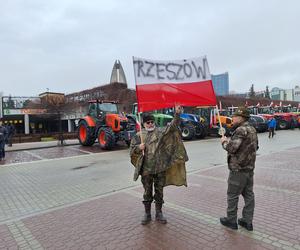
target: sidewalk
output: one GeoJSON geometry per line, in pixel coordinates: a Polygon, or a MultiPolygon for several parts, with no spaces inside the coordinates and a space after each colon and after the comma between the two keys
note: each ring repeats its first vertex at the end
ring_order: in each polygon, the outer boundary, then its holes
{"type": "MultiPolygon", "coordinates": [[[[164,211],[169,223],[162,225],[154,221],[145,226],[140,225],[140,220],[143,214],[142,196],[143,190],[141,186],[122,190],[83,200],[75,204],[66,205],[3,222],[0,226],[0,249],[72,249],[147,249],[151,250],[162,249],[176,249],[180,250],[191,249],[286,249],[300,249],[300,216],[299,212],[300,202],[300,167],[298,162],[300,151],[300,147],[258,157],[255,174],[255,186],[256,204],[254,220],[254,232],[249,232],[241,228],[236,231],[225,228],[219,222],[219,217],[225,216],[226,206],[226,180],[228,173],[226,166],[216,166],[209,169],[199,170],[188,175],[188,187],[166,187],[165,192],[165,198],[164,211]]],[[[240,216],[243,203],[241,198],[239,209],[240,216]]],[[[45,195],[45,201],[36,201],[42,204],[49,201],[45,195]]],[[[16,201],[22,199],[22,197],[16,197],[16,201]]]]}
{"type": "MultiPolygon", "coordinates": [[[[33,149],[38,149],[45,148],[56,147],[60,145],[60,142],[56,140],[54,141],[37,142],[21,143],[16,143],[11,146],[13,147],[8,147],[7,144],[5,148],[6,152],[13,151],[17,151],[33,149]]],[[[78,139],[70,139],[68,140],[64,140],[65,143],[64,144],[65,146],[72,145],[79,145],[79,143],[78,139]]]]}

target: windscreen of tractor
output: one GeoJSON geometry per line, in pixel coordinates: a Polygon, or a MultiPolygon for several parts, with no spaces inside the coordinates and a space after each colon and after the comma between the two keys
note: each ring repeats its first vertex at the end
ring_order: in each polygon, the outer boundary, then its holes
{"type": "Polygon", "coordinates": [[[118,108],[116,104],[112,103],[102,103],[97,105],[99,105],[99,110],[100,110],[106,113],[113,113],[118,114],[118,108]]]}

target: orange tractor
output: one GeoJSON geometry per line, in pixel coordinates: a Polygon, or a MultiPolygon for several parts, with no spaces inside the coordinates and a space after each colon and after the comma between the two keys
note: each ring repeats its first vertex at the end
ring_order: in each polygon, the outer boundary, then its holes
{"type": "Polygon", "coordinates": [[[86,146],[90,146],[94,144],[97,138],[102,149],[111,149],[115,146],[118,141],[125,141],[127,145],[130,145],[131,138],[136,133],[135,124],[129,122],[125,116],[119,114],[117,103],[118,102],[110,101],[92,100],[94,101],[89,101],[89,111],[87,115],[79,120],[78,125],[78,138],[81,145],[86,146]]]}

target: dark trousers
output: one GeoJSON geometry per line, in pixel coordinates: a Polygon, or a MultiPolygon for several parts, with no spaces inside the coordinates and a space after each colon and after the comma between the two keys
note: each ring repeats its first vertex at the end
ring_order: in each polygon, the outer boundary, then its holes
{"type": "Polygon", "coordinates": [[[1,141],[0,146],[0,158],[5,158],[5,143],[4,142],[2,143],[1,141]]]}
{"type": "Polygon", "coordinates": [[[237,215],[239,196],[242,195],[244,199],[245,205],[242,211],[242,218],[248,223],[252,223],[254,211],[255,203],[255,199],[253,189],[253,178],[254,172],[238,172],[230,171],[228,180],[227,201],[227,217],[231,222],[235,223],[237,220],[237,215]]]}
{"type": "Polygon", "coordinates": [[[12,146],[12,137],[14,136],[10,135],[7,137],[7,142],[8,146],[12,146]]]}
{"type": "Polygon", "coordinates": [[[162,204],[164,203],[163,196],[163,188],[165,184],[166,178],[166,172],[160,172],[162,173],[155,174],[151,174],[143,176],[142,176],[141,180],[144,188],[143,203],[152,202],[154,198],[156,203],[162,204]],[[154,197],[153,194],[153,183],[154,185],[154,197]]]}
{"type": "Polygon", "coordinates": [[[274,133],[275,128],[269,128],[269,137],[270,139],[272,137],[273,139],[274,133]]]}

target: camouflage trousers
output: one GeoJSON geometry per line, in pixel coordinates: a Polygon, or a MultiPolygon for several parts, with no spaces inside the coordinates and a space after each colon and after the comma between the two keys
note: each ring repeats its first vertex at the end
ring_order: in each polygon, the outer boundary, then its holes
{"type": "Polygon", "coordinates": [[[227,217],[230,221],[235,223],[237,220],[237,215],[239,196],[241,195],[243,196],[245,205],[242,211],[242,218],[248,223],[252,223],[254,211],[255,203],[253,188],[253,175],[254,175],[253,171],[249,172],[240,172],[230,171],[228,180],[227,201],[227,217]]]}
{"type": "Polygon", "coordinates": [[[155,174],[151,174],[143,176],[142,176],[141,180],[144,188],[143,203],[152,202],[154,198],[156,203],[162,204],[164,203],[163,196],[163,188],[165,184],[166,178],[166,172],[160,172],[162,173],[155,174]],[[153,194],[153,183],[154,185],[154,197],[153,194]]]}

